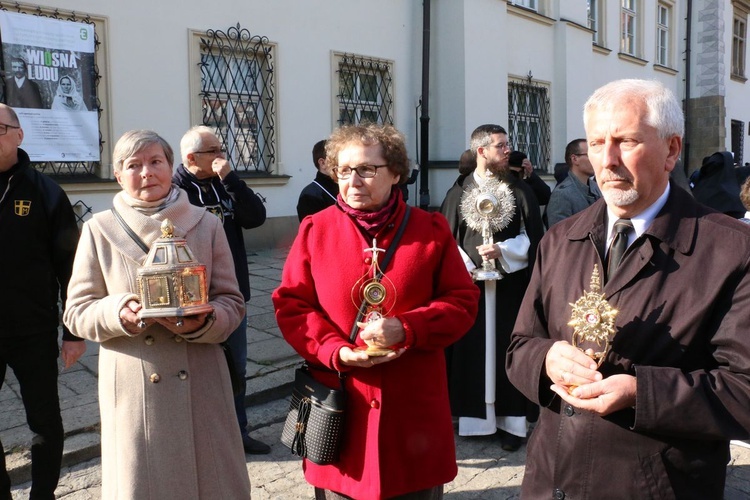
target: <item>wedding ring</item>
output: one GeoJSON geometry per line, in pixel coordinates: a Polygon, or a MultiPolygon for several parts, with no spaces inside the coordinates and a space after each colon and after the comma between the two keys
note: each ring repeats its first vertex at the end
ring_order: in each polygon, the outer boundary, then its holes
{"type": "Polygon", "coordinates": [[[178,319],[175,324],[177,328],[178,327],[182,327],[183,325],[184,324],[182,319],[178,319]]]}
{"type": "Polygon", "coordinates": [[[140,329],[145,329],[147,325],[146,325],[145,321],[141,320],[139,320],[137,324],[137,327],[140,329]]]}

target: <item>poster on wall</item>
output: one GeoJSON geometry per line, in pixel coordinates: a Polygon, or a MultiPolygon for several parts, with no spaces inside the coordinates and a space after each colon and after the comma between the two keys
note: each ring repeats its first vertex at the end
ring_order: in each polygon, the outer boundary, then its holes
{"type": "Polygon", "coordinates": [[[48,18],[31,15],[0,11],[0,36],[4,74],[3,95],[1,101],[13,107],[18,115],[24,134],[22,147],[34,162],[49,161],[99,161],[99,125],[95,94],[94,53],[95,49],[94,28],[88,24],[48,18]]]}

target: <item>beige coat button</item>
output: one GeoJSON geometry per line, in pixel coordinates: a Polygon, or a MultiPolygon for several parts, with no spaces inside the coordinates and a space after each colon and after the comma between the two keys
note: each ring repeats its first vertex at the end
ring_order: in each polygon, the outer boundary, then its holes
{"type": "Polygon", "coordinates": [[[150,375],[150,381],[153,383],[159,383],[160,379],[160,375],[156,373],[154,373],[150,375]]]}
{"type": "Polygon", "coordinates": [[[144,341],[146,345],[153,345],[155,341],[154,337],[150,335],[149,335],[145,337],[144,341]]]}
{"type": "Polygon", "coordinates": [[[179,376],[180,380],[185,380],[188,378],[188,374],[187,371],[183,370],[180,370],[178,373],[178,378],[179,376]]]}
{"type": "Polygon", "coordinates": [[[178,343],[183,341],[183,337],[179,335],[174,335],[173,338],[174,341],[178,343]]]}

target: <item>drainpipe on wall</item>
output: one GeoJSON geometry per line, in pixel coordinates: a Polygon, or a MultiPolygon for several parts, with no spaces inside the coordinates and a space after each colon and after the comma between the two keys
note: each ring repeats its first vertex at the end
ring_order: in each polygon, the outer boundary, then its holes
{"type": "Polygon", "coordinates": [[[686,175],[689,179],[690,171],[689,165],[690,153],[690,144],[689,140],[690,134],[690,85],[691,63],[691,42],[692,20],[692,0],[688,0],[687,3],[686,47],[685,56],[686,61],[685,66],[685,105],[684,114],[685,124],[683,152],[683,168],[686,175]]]}
{"type": "Polygon", "coordinates": [[[423,209],[428,209],[430,204],[429,185],[429,151],[428,147],[429,143],[429,80],[430,30],[430,4],[431,0],[423,0],[423,40],[422,63],[422,78],[420,128],[420,156],[421,160],[420,171],[420,193],[419,206],[423,209]]]}

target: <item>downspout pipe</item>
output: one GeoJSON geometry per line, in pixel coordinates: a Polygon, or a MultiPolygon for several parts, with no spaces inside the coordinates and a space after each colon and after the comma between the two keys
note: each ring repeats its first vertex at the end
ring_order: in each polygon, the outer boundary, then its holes
{"type": "Polygon", "coordinates": [[[430,8],[431,0],[423,0],[423,36],[422,59],[422,84],[421,95],[420,134],[420,157],[421,161],[420,170],[420,189],[419,206],[423,209],[428,209],[430,204],[429,183],[429,92],[430,46],[430,8]]]}
{"type": "Polygon", "coordinates": [[[690,170],[689,164],[690,156],[690,98],[691,58],[692,17],[692,0],[687,1],[686,25],[685,78],[685,100],[684,119],[685,119],[684,128],[683,167],[686,177],[689,178],[690,170]]]}

